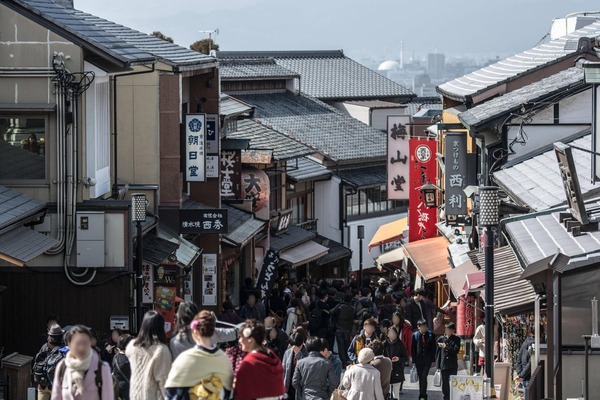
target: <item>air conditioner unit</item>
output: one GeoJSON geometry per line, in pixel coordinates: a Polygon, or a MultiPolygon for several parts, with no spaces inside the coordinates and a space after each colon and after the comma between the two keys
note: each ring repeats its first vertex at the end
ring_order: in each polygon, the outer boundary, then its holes
{"type": "Polygon", "coordinates": [[[101,268],[105,266],[105,217],[104,212],[78,212],[76,215],[77,234],[76,238],[77,244],[76,266],[82,268],[101,268]]]}

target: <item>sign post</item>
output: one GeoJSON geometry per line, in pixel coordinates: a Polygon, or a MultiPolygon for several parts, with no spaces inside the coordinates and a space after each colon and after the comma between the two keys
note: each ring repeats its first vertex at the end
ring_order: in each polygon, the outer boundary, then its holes
{"type": "Polygon", "coordinates": [[[206,114],[187,114],[185,120],[185,139],[186,146],[185,150],[186,170],[186,181],[191,182],[204,182],[206,173],[205,147],[206,135],[206,114]]]}

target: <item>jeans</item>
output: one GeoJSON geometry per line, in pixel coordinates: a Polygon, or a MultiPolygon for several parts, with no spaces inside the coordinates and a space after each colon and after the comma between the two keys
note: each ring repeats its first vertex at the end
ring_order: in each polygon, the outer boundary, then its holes
{"type": "Polygon", "coordinates": [[[527,397],[527,389],[528,381],[524,381],[522,382],[523,392],[523,397],[525,400],[529,399],[527,397]]]}
{"type": "Polygon", "coordinates": [[[442,391],[444,400],[450,400],[450,376],[455,375],[457,375],[457,369],[449,369],[447,370],[443,370],[441,371],[442,377],[442,391]]]}
{"type": "Polygon", "coordinates": [[[427,389],[428,383],[427,379],[431,366],[431,362],[426,364],[417,364],[416,367],[419,379],[419,399],[427,399],[427,389]]]}
{"type": "MultiPolygon", "coordinates": [[[[335,333],[335,338],[337,342],[338,352],[343,367],[347,366],[349,362],[348,354],[347,352],[350,345],[350,331],[337,330],[335,333]]],[[[334,345],[330,343],[330,347],[334,345]]]]}

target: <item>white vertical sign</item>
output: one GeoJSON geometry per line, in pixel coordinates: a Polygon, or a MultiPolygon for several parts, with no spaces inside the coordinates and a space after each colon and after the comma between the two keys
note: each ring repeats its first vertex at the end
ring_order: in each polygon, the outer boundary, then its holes
{"type": "Polygon", "coordinates": [[[407,115],[401,115],[397,116],[388,116],[387,127],[387,198],[390,200],[409,200],[409,194],[409,125],[411,117],[407,115]]]}
{"type": "Polygon", "coordinates": [[[202,306],[217,306],[217,254],[202,254],[202,306]]]}
{"type": "Polygon", "coordinates": [[[189,182],[205,182],[205,168],[206,162],[205,158],[206,128],[206,114],[188,114],[185,121],[186,135],[185,139],[186,179],[189,182]]]}

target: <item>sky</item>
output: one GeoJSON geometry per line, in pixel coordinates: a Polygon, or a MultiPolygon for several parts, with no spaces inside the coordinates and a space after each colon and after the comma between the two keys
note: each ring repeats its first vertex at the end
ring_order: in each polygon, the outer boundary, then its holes
{"type": "Polygon", "coordinates": [[[216,40],[222,50],[291,50],[342,49],[351,57],[399,57],[401,46],[406,54],[440,52],[449,56],[466,54],[504,57],[535,46],[550,29],[552,20],[573,12],[594,10],[600,7],[598,2],[586,0],[432,0],[426,1],[392,0],[297,0],[75,0],[75,8],[147,33],[158,30],[173,38],[177,44],[187,47],[195,41],[209,36],[199,31],[219,30],[216,40]]]}

